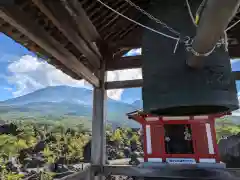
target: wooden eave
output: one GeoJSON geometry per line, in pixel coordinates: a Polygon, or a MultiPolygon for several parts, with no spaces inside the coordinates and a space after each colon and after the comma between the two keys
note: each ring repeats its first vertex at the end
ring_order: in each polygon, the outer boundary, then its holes
{"type": "MultiPolygon", "coordinates": [[[[133,48],[137,48],[141,47],[141,37],[143,29],[135,24],[119,16],[96,1],[88,0],[73,0],[69,1],[65,0],[15,0],[15,3],[11,5],[1,6],[0,13],[0,27],[1,31],[30,50],[47,59],[49,63],[75,79],[85,78],[97,87],[100,83],[96,73],[101,67],[102,62],[106,61],[106,66],[107,70],[115,70],[141,67],[140,56],[134,57],[122,57],[122,55],[133,48]]],[[[143,15],[138,11],[132,7],[124,0],[104,0],[105,3],[121,13],[137,21],[141,19],[143,15]]],[[[232,58],[240,57],[240,35],[239,37],[240,24],[230,30],[228,36],[233,43],[230,42],[229,51],[232,58]]],[[[144,9],[148,6],[149,0],[131,0],[144,9]]],[[[233,23],[239,20],[238,13],[231,23],[233,23]]]]}

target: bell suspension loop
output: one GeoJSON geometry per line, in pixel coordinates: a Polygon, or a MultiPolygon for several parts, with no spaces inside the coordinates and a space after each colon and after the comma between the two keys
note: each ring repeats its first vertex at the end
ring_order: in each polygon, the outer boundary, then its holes
{"type": "Polygon", "coordinates": [[[192,44],[190,48],[187,48],[188,52],[191,52],[190,56],[187,61],[188,65],[193,68],[199,68],[203,67],[204,63],[202,57],[206,57],[211,55],[214,51],[217,46],[218,42],[225,44],[225,51],[228,51],[227,33],[226,32],[228,28],[227,27],[230,22],[236,13],[238,9],[240,4],[240,0],[227,0],[229,1],[221,0],[208,0],[205,7],[202,11],[201,19],[197,28],[197,32],[192,44]],[[218,40],[222,35],[224,40],[218,40]]]}

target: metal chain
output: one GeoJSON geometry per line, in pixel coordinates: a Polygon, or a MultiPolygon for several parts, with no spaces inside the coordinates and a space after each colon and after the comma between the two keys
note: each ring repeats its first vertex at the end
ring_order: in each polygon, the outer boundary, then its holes
{"type": "Polygon", "coordinates": [[[130,0],[123,0],[125,1],[131,5],[133,7],[138,10],[145,15],[150,19],[154,20],[156,23],[161,24],[164,28],[168,29],[168,30],[176,35],[180,36],[180,33],[167,25],[167,24],[161,21],[144,10],[139,6],[134,3],[130,0]]]}
{"type": "Polygon", "coordinates": [[[115,10],[103,2],[104,1],[99,0],[95,0],[104,6],[118,15],[128,20],[128,21],[132,21],[131,22],[136,24],[146,29],[148,29],[148,30],[163,36],[167,38],[172,39],[178,41],[180,38],[180,36],[176,37],[167,34],[159,31],[155,29],[151,28],[136,21],[130,18],[115,10]]]}
{"type": "MultiPolygon", "coordinates": [[[[181,38],[181,34],[177,31],[170,27],[165,23],[155,17],[144,10],[139,6],[134,3],[130,0],[123,0],[140,12],[145,15],[150,19],[154,21],[158,24],[160,24],[164,27],[163,28],[169,29],[168,30],[178,36],[180,38],[176,38],[172,37],[171,38],[176,40],[176,44],[174,50],[174,54],[179,44],[179,42],[183,42],[185,44],[187,52],[188,51],[189,51],[196,56],[208,56],[214,51],[216,47],[220,47],[220,46],[225,44],[225,49],[227,49],[226,37],[217,42],[215,46],[209,52],[202,54],[201,54],[197,52],[191,47],[193,39],[187,36],[182,39],[181,38]]],[[[199,6],[198,11],[197,9],[196,15],[199,15],[200,11],[202,11],[203,8],[206,3],[206,0],[203,0],[199,6]]],[[[110,9],[113,10],[113,9],[109,7],[100,0],[96,0],[99,2],[110,9]]],[[[141,24],[141,26],[142,26],[152,31],[154,30],[141,24]]],[[[155,30],[153,31],[160,34],[161,34],[166,36],[166,35],[155,30]]],[[[188,7],[188,11],[191,9],[190,6],[188,7]]],[[[188,0],[186,0],[188,6],[188,0]]],[[[192,22],[196,25],[194,21],[192,22]]],[[[130,20],[129,18],[126,19],[130,20]]],[[[118,12],[117,12],[117,13],[121,14],[118,12]]],[[[122,13],[121,16],[123,16],[122,13]]],[[[133,21],[132,18],[131,21],[133,21]]],[[[124,17],[126,18],[125,15],[124,17]]],[[[136,23],[135,20],[134,22],[136,23]]],[[[191,18],[193,18],[192,16],[191,18]]],[[[139,22],[138,24],[140,24],[139,22]]],[[[167,38],[168,36],[167,34],[167,38]]],[[[191,13],[190,14],[191,16],[191,13]]]]}
{"type": "Polygon", "coordinates": [[[175,54],[177,49],[179,45],[179,42],[183,42],[187,47],[189,44],[189,42],[191,38],[187,36],[182,39],[181,34],[177,31],[170,27],[165,23],[155,17],[141,8],[141,7],[137,5],[130,0],[123,0],[133,7],[139,11],[143,14],[147,16],[150,19],[154,21],[158,24],[162,25],[162,27],[167,29],[171,32],[178,36],[179,38],[176,42],[173,52],[175,54]]]}

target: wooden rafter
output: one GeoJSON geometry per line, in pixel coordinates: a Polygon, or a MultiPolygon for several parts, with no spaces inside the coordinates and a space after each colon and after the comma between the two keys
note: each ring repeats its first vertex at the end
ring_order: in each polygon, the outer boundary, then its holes
{"type": "MultiPolygon", "coordinates": [[[[101,56],[99,52],[96,48],[95,45],[86,38],[86,33],[79,32],[76,24],[67,10],[60,1],[54,1],[36,0],[32,0],[36,5],[53,23],[67,38],[70,42],[74,44],[74,45],[88,60],[92,66],[96,68],[96,69],[100,67],[100,62],[101,56]]],[[[86,27],[82,25],[82,29],[86,27]]]]}
{"type": "Polygon", "coordinates": [[[95,48],[98,53],[102,53],[101,52],[101,49],[100,52],[99,52],[98,47],[101,48],[100,46],[104,43],[101,42],[103,41],[100,35],[91,21],[82,7],[78,0],[73,0],[69,1],[65,0],[61,0],[65,6],[68,11],[71,15],[77,25],[78,30],[82,36],[86,38],[85,40],[93,44],[93,48],[95,48]]]}
{"type": "MultiPolygon", "coordinates": [[[[109,61],[107,64],[107,69],[108,71],[119,70],[135,68],[141,68],[142,66],[141,56],[133,56],[129,57],[123,57],[117,60],[109,61]]],[[[137,79],[135,80],[117,81],[106,82],[105,84],[105,88],[109,90],[110,89],[116,89],[127,88],[131,88],[142,87],[143,81],[142,79],[137,79]]],[[[240,80],[240,71],[236,71],[238,72],[232,72],[232,74],[235,79],[236,80],[240,80]]]]}
{"type": "Polygon", "coordinates": [[[79,2],[79,0],[73,0],[69,1],[67,0],[61,0],[66,3],[64,4],[66,5],[69,12],[71,12],[71,14],[77,23],[78,27],[81,32],[88,40],[92,42],[96,42],[101,39],[101,38],[98,32],[93,24],[89,18],[79,2]],[[83,25],[84,23],[84,27],[83,25]]]}
{"type": "MultiPolygon", "coordinates": [[[[176,166],[171,165],[167,165],[162,167],[160,165],[158,168],[154,168],[140,167],[128,165],[121,166],[121,165],[117,166],[107,165],[102,168],[101,167],[92,165],[92,171],[96,171],[100,173],[97,174],[105,175],[106,176],[110,174],[113,175],[121,175],[133,177],[154,178],[158,177],[159,179],[163,178],[164,179],[199,179],[206,180],[210,178],[206,177],[203,177],[197,176],[195,172],[199,172],[195,170],[201,170],[202,168],[196,164],[197,165],[189,165],[181,166],[175,165],[176,166]]],[[[213,168],[211,172],[210,168],[209,169],[209,173],[210,173],[212,178],[214,179],[218,179],[220,175],[224,179],[234,179],[238,177],[239,177],[240,173],[239,169],[235,169],[225,168],[227,169],[219,168],[213,168]],[[211,175],[215,173],[215,178],[214,175],[211,175]]]]}
{"type": "MultiPolygon", "coordinates": [[[[126,69],[141,68],[142,66],[141,55],[139,55],[137,56],[121,57],[121,58],[113,60],[114,61],[109,61],[106,66],[108,71],[121,70],[126,69]]],[[[229,49],[230,53],[233,54],[237,55],[238,52],[237,51],[240,47],[240,46],[236,46],[229,49]]],[[[240,76],[237,80],[240,80],[240,76]]]]}
{"type": "Polygon", "coordinates": [[[108,61],[106,65],[106,69],[109,71],[120,70],[127,69],[140,68],[142,64],[141,59],[140,61],[141,56],[130,56],[126,57],[122,57],[119,59],[114,60],[110,61],[108,61]]]}
{"type": "Polygon", "coordinates": [[[111,81],[105,83],[105,88],[106,90],[115,89],[131,88],[135,88],[142,87],[143,81],[142,79],[134,79],[136,80],[132,80],[118,81],[113,81],[109,82],[111,81]]]}
{"type": "Polygon", "coordinates": [[[73,71],[84,78],[89,82],[98,88],[99,84],[99,79],[87,68],[71,53],[66,49],[58,42],[51,37],[45,30],[30,18],[29,17],[26,13],[20,10],[17,6],[13,5],[12,6],[2,7],[1,6],[0,13],[0,17],[17,29],[22,33],[28,37],[34,42],[41,47],[47,52],[60,61],[67,67],[68,67],[73,71]]]}
{"type": "Polygon", "coordinates": [[[141,55],[136,56],[122,57],[118,59],[116,59],[112,61],[107,62],[107,65],[106,66],[108,71],[121,70],[127,69],[140,68],[142,67],[141,55]]]}
{"type": "MultiPolygon", "coordinates": [[[[142,87],[143,83],[143,80],[141,79],[136,79],[134,80],[130,80],[120,81],[116,81],[106,82],[105,84],[105,88],[106,90],[115,89],[133,88],[138,88],[142,87]]],[[[237,72],[232,72],[233,76],[234,76],[235,80],[240,80],[240,73],[239,71],[237,72]]]]}

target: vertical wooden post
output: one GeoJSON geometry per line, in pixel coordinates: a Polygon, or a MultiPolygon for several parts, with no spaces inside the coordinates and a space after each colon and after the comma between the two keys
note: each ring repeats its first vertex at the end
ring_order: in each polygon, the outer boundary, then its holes
{"type": "MultiPolygon", "coordinates": [[[[92,134],[91,155],[91,163],[94,165],[99,165],[101,166],[105,164],[106,158],[106,146],[105,119],[105,104],[106,94],[104,85],[106,78],[105,65],[106,64],[102,63],[102,66],[98,73],[98,76],[100,80],[100,87],[98,88],[94,87],[93,96],[93,109],[92,130],[92,134]]],[[[101,180],[105,178],[106,177],[100,176],[95,176],[97,177],[92,176],[90,180],[101,180]]]]}

